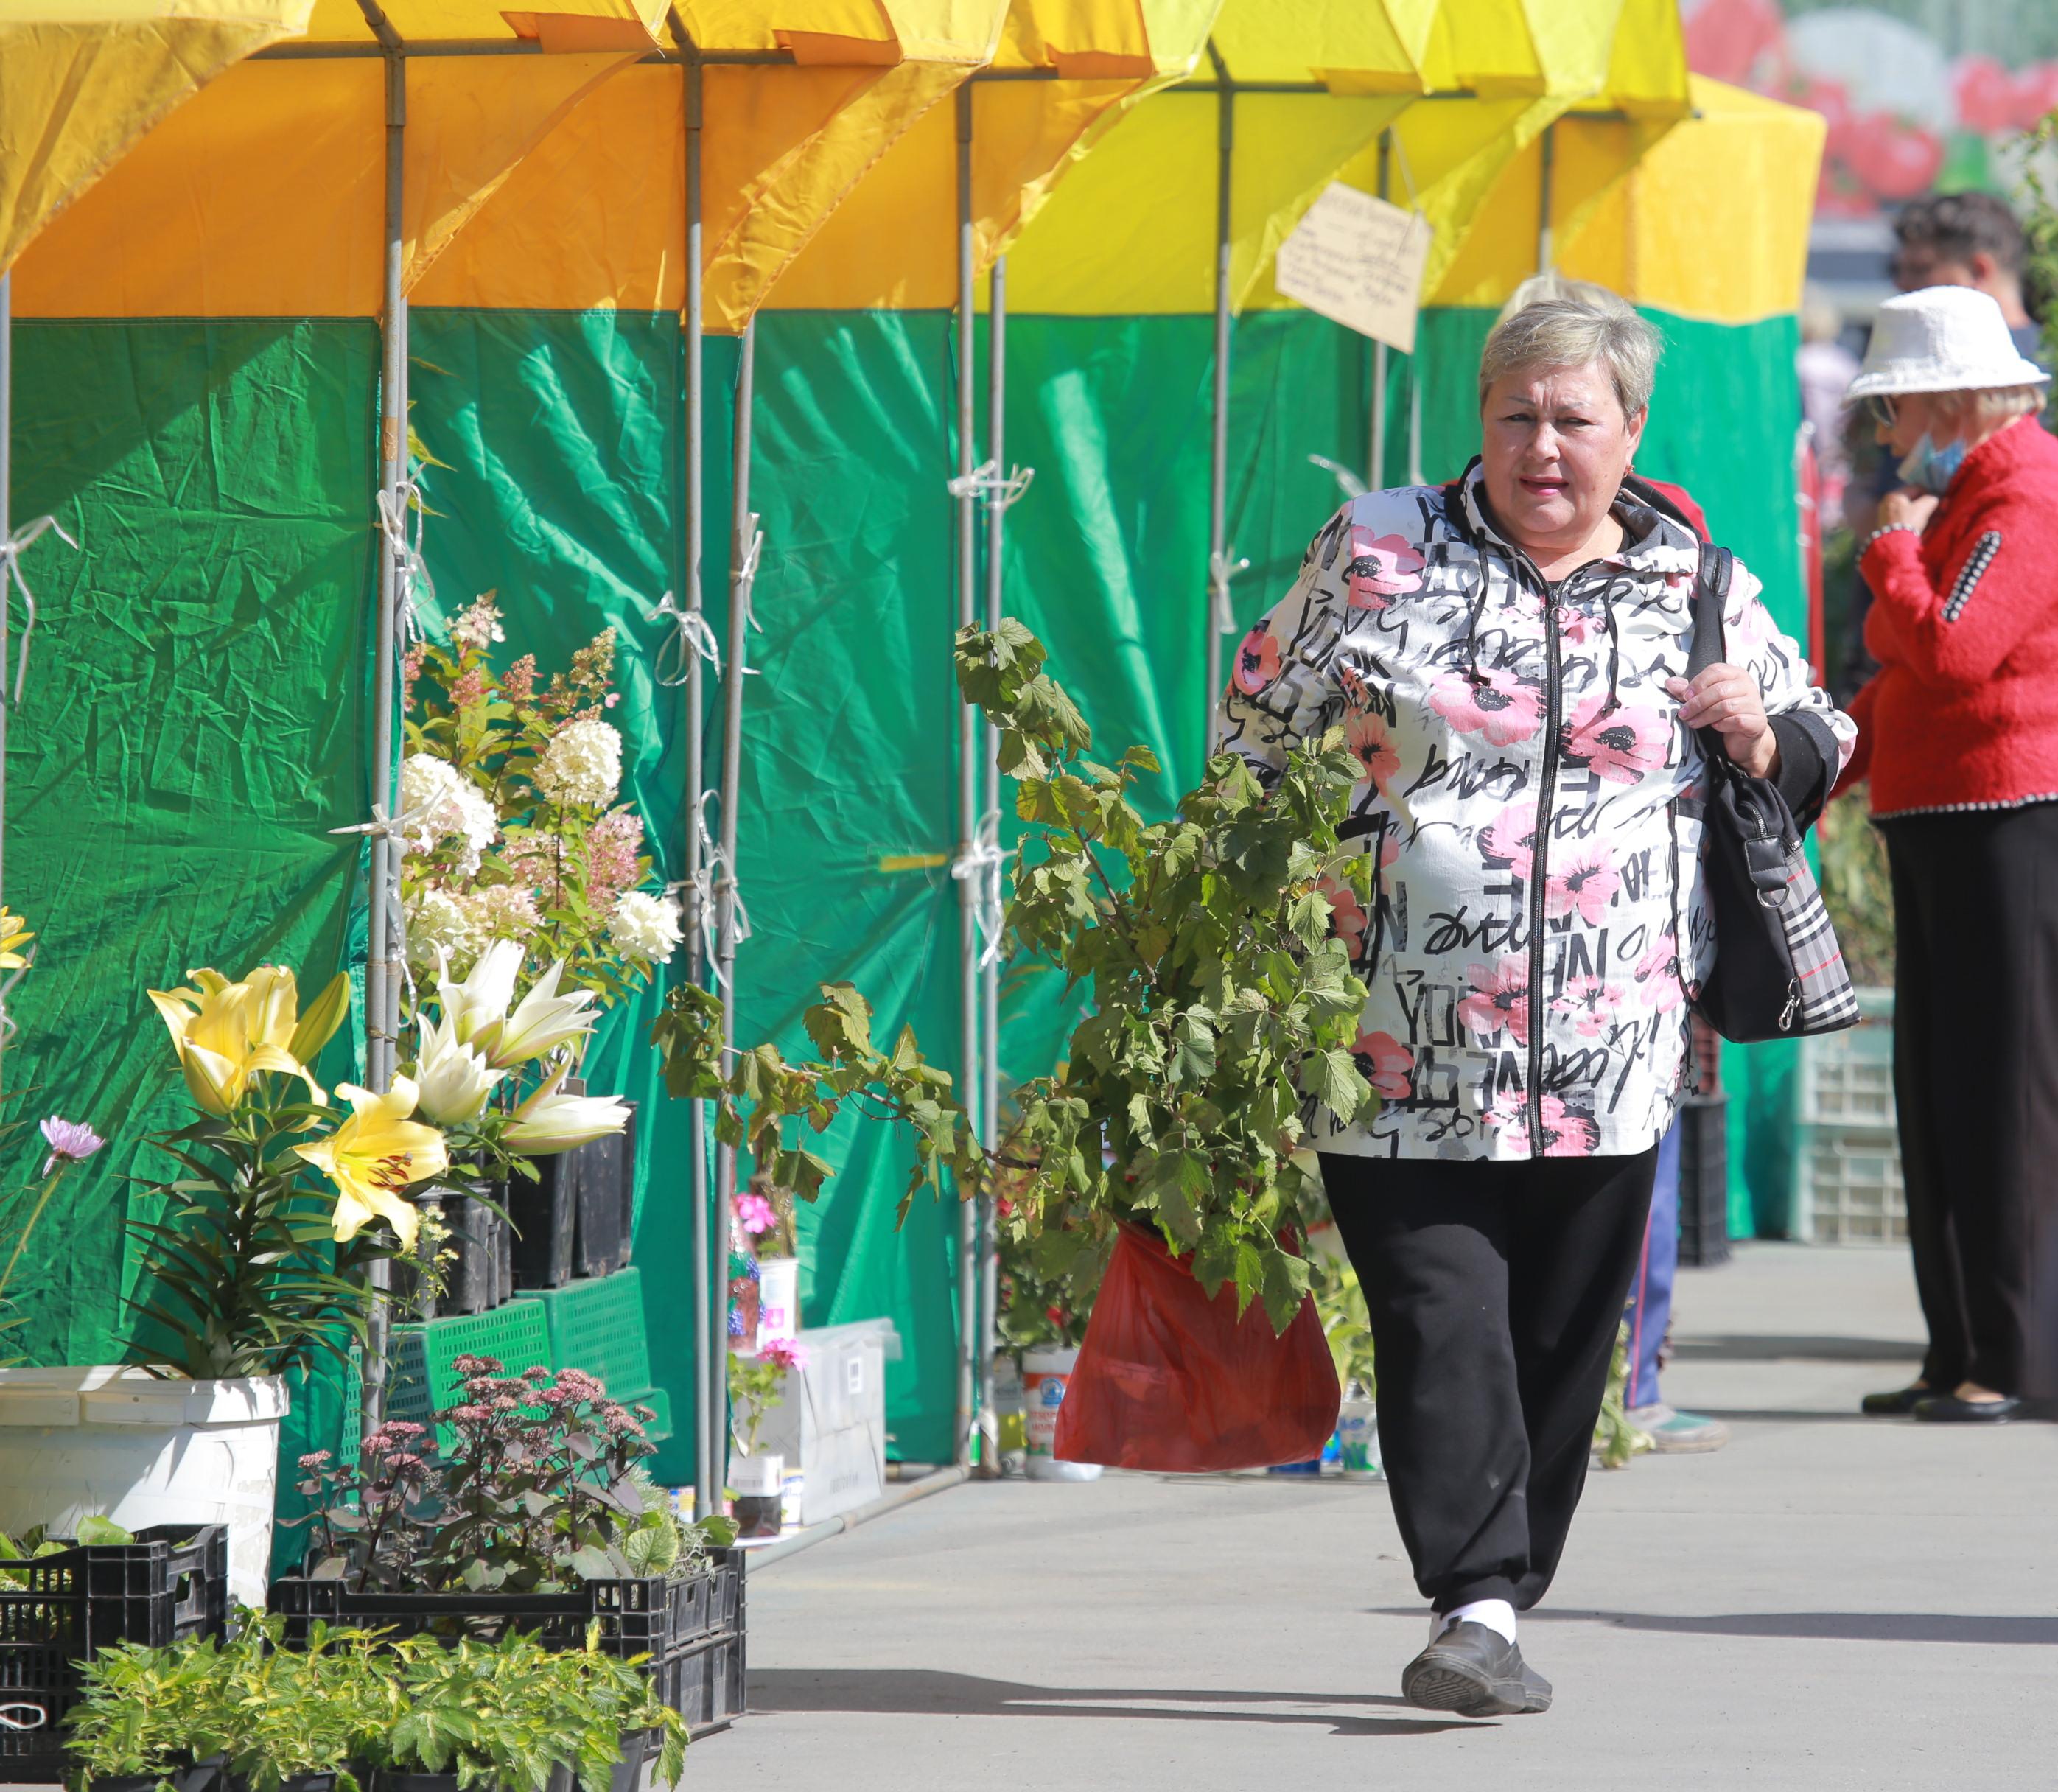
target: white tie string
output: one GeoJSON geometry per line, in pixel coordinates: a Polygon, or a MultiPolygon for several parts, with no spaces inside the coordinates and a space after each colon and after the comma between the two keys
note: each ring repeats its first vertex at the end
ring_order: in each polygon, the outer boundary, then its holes
{"type": "MultiPolygon", "coordinates": [[[[710,790],[703,792],[695,812],[695,825],[699,848],[699,865],[690,879],[669,889],[690,892],[689,914],[693,927],[703,941],[718,943],[718,890],[725,886],[733,913],[736,944],[740,944],[751,938],[751,924],[731,861],[706,825],[705,806],[719,793],[710,790]]],[[[729,981],[722,969],[718,950],[709,949],[706,954],[718,985],[726,987],[729,981]]]]}
{"type": "Polygon", "coordinates": [[[984,502],[989,507],[1005,511],[1023,496],[1035,479],[1035,469],[1015,466],[1005,477],[999,475],[998,462],[990,459],[967,474],[955,477],[948,482],[947,491],[954,499],[973,498],[984,502]]]}
{"type": "Polygon", "coordinates": [[[1230,602],[1230,585],[1234,578],[1251,564],[1247,558],[1239,558],[1232,562],[1226,554],[1211,551],[1210,559],[1210,578],[1213,602],[1212,624],[1217,634],[1234,633],[1235,623],[1230,602]]]}
{"type": "Polygon", "coordinates": [[[666,591],[652,613],[653,622],[662,622],[668,618],[674,623],[674,634],[659,647],[655,668],[656,682],[673,688],[687,683],[693,655],[697,654],[710,665],[717,679],[721,674],[721,662],[717,638],[703,612],[697,608],[682,609],[677,603],[673,592],[666,591]]]}
{"type": "Polygon", "coordinates": [[[950,868],[953,880],[975,880],[975,920],[983,944],[978,966],[983,970],[991,967],[999,958],[1005,936],[1002,872],[1008,856],[998,843],[999,812],[990,809],[979,818],[972,843],[959,852],[950,868]]]}
{"type": "Polygon", "coordinates": [[[37,624],[38,610],[36,598],[21,569],[21,555],[46,532],[53,532],[76,552],[80,545],[51,515],[43,515],[25,523],[0,542],[0,602],[5,602],[9,582],[22,595],[26,618],[21,638],[16,673],[11,695],[6,689],[4,667],[0,667],[0,700],[11,706],[19,704],[26,678],[30,642],[37,624]]]}
{"type": "Polygon", "coordinates": [[[375,495],[380,530],[393,561],[396,634],[410,643],[423,639],[423,632],[417,617],[415,594],[417,585],[430,602],[434,602],[435,589],[421,550],[427,511],[419,488],[411,479],[403,479],[392,493],[382,490],[375,495]],[[407,522],[412,511],[413,530],[411,539],[407,522]]]}

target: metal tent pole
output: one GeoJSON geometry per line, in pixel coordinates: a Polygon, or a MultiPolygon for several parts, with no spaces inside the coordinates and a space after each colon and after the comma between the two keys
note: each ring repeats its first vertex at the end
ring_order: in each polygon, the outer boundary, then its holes
{"type": "Polygon", "coordinates": [[[1213,413],[1210,499],[1210,591],[1206,614],[1206,677],[1202,760],[1213,751],[1214,709],[1221,697],[1222,681],[1222,635],[1230,613],[1226,518],[1231,318],[1230,276],[1235,88],[1219,52],[1210,38],[1207,48],[1218,77],[1218,173],[1213,413]]]}
{"type": "MultiPolygon", "coordinates": [[[[11,270],[0,271],[0,544],[8,542],[11,535],[11,411],[12,348],[11,270]]],[[[6,757],[10,713],[16,692],[0,688],[0,900],[4,900],[6,757]]],[[[5,670],[8,663],[9,621],[13,595],[11,570],[0,561],[0,687],[7,686],[5,670]]],[[[0,1052],[4,1052],[6,1031],[0,1026],[0,1052]]]]}
{"type": "MultiPolygon", "coordinates": [[[[684,63],[686,248],[685,252],[685,602],[689,617],[703,616],[702,563],[704,540],[704,359],[702,160],[704,113],[702,67],[696,58],[684,63]]],[[[721,1445],[725,1414],[726,1302],[723,1300],[720,1356],[713,1353],[715,1289],[727,1285],[713,1259],[709,1221],[706,1103],[697,1099],[690,1104],[695,1359],[695,1516],[701,1518],[717,1510],[726,1470],[721,1445]]],[[[705,689],[697,641],[686,643],[685,866],[689,923],[688,976],[697,985],[702,980],[708,952],[700,895],[705,872],[701,849],[705,689]]],[[[673,29],[683,43],[685,34],[675,12],[673,29]]]]}
{"type": "MultiPolygon", "coordinates": [[[[976,619],[976,492],[973,484],[975,411],[974,337],[975,256],[972,205],[973,86],[960,84],[956,93],[958,232],[956,481],[956,557],[957,624],[967,627],[976,619]]],[[[959,705],[958,751],[959,828],[960,986],[960,1091],[975,1127],[982,1127],[979,1096],[979,890],[971,865],[977,847],[979,721],[969,704],[959,705]]],[[[975,1203],[960,1201],[958,1378],[954,1460],[968,1466],[975,1415],[978,1218],[975,1203]]]]}
{"type": "MultiPolygon", "coordinates": [[[[715,891],[717,912],[717,974],[723,994],[722,1040],[725,1065],[736,1043],[735,968],[739,919],[736,871],[745,668],[751,590],[756,572],[757,518],[749,509],[751,439],[754,374],[755,316],[743,328],[737,370],[733,438],[733,503],[721,787],[720,858],[715,891]]],[[[737,1182],[736,1148],[717,1142],[714,1194],[710,1218],[712,1262],[725,1271],[737,1182]]],[[[725,1273],[717,1278],[724,1297],[713,1300],[705,1341],[711,1365],[727,1365],[725,1273]]]]}
{"type": "MultiPolygon", "coordinates": [[[[395,534],[404,520],[399,510],[407,469],[407,308],[403,283],[403,221],[407,89],[405,50],[398,34],[371,0],[359,3],[385,51],[384,296],[380,443],[383,512],[395,534]]],[[[399,844],[381,831],[372,833],[366,983],[368,1080],[375,1092],[389,1088],[394,1071],[399,971],[395,955],[399,844]]],[[[402,574],[395,540],[382,530],[375,624],[375,649],[373,793],[375,816],[395,813],[394,713],[398,591],[402,574]]],[[[391,1313],[385,1294],[391,1285],[391,1266],[375,1264],[362,1381],[364,1430],[368,1434],[383,1418],[391,1313]]]]}
{"type": "Polygon", "coordinates": [[[1540,136],[1540,215],[1537,249],[1538,272],[1548,273],[1552,267],[1554,251],[1552,219],[1555,162],[1555,125],[1546,125],[1540,136]]]}
{"type": "MultiPolygon", "coordinates": [[[[995,483],[987,517],[986,627],[997,630],[1004,610],[1004,543],[1007,506],[1000,482],[1006,463],[1006,257],[995,259],[989,276],[988,453],[995,483]]],[[[999,1436],[994,1403],[993,1376],[998,1319],[997,1214],[994,1194],[989,1188],[978,1202],[979,1302],[976,1376],[981,1448],[979,1467],[988,1476],[999,1473],[999,1436]]],[[[981,1102],[982,1139],[990,1152],[999,1145],[1000,1043],[999,1000],[1000,956],[996,940],[988,943],[981,972],[983,1051],[981,1102]]],[[[988,726],[983,737],[984,816],[992,818],[994,850],[998,850],[1000,833],[1001,781],[998,763],[999,731],[988,726]]],[[[1000,868],[996,863],[983,873],[996,897],[987,918],[996,931],[1000,927],[1000,868]]]]}
{"type": "MultiPolygon", "coordinates": [[[[1375,340],[1373,345],[1373,366],[1370,427],[1367,469],[1368,489],[1377,491],[1385,487],[1385,439],[1387,417],[1386,391],[1389,368],[1389,348],[1385,342],[1375,340]]],[[[1390,128],[1381,132],[1378,139],[1377,193],[1381,200],[1389,197],[1392,132],[1390,128]]]]}

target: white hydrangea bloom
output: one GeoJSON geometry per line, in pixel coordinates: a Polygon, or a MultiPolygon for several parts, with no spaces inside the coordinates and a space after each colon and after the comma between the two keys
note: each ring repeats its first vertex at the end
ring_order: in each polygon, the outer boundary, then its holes
{"type": "Polygon", "coordinates": [[[667,961],[683,937],[677,904],[642,892],[624,892],[610,913],[608,928],[610,940],[627,957],[654,964],[667,961]]]}
{"type": "Polygon", "coordinates": [[[475,890],[459,899],[481,936],[523,940],[532,936],[542,924],[534,892],[521,886],[507,884],[475,890]]]}
{"type": "Polygon", "coordinates": [[[604,806],[615,801],[622,776],[622,739],[614,726],[595,717],[583,717],[570,721],[554,735],[539,760],[534,776],[536,788],[546,797],[558,803],[604,806]]]}
{"type": "Polygon", "coordinates": [[[465,842],[457,868],[467,874],[477,869],[483,852],[491,846],[498,833],[499,820],[490,798],[452,765],[435,754],[419,751],[406,757],[401,772],[400,803],[403,813],[411,818],[404,836],[407,850],[418,854],[429,852],[447,839],[459,838],[465,842]]]}
{"type": "Polygon", "coordinates": [[[406,953],[409,966],[418,974],[435,971],[439,950],[447,952],[453,970],[470,961],[483,948],[487,938],[463,899],[443,890],[432,888],[417,892],[407,902],[404,916],[406,953]]]}

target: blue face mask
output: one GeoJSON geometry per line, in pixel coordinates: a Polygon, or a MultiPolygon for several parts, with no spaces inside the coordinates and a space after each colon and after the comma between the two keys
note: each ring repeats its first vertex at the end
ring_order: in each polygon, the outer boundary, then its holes
{"type": "Polygon", "coordinates": [[[1935,495],[1942,495],[1965,459],[1967,447],[1962,440],[1954,440],[1941,449],[1936,447],[1926,431],[1897,469],[1904,481],[1935,495]]]}

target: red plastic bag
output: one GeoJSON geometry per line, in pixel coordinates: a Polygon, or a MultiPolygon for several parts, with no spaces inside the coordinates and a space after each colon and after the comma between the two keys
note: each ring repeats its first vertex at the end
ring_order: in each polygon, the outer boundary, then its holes
{"type": "Polygon", "coordinates": [[[1173,1257],[1157,1237],[1125,1224],[1120,1230],[1058,1418],[1054,1452],[1057,1459],[1157,1472],[1212,1472],[1301,1462],[1318,1457],[1335,1429],[1341,1395],[1333,1360],[1311,1297],[1305,1301],[1283,1335],[1276,1335],[1261,1302],[1254,1301],[1238,1320],[1234,1285],[1226,1284],[1210,1301],[1194,1279],[1189,1261],[1173,1257]]]}

